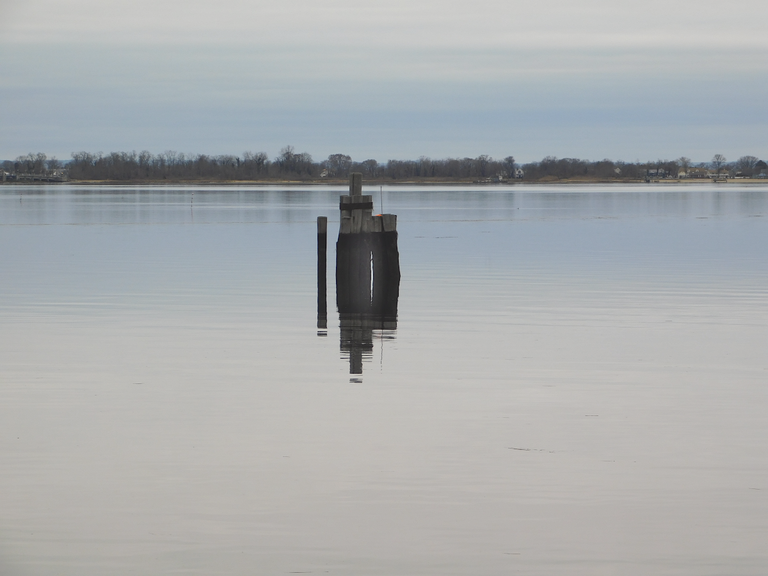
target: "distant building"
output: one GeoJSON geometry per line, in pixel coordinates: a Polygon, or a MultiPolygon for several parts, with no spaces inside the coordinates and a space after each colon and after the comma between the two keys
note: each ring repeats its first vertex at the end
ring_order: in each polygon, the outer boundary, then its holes
{"type": "Polygon", "coordinates": [[[687,178],[709,178],[709,170],[705,168],[697,167],[690,167],[687,172],[687,178]]]}
{"type": "Polygon", "coordinates": [[[524,172],[521,168],[517,168],[514,172],[514,175],[515,179],[523,179],[524,177],[524,172]]]}
{"type": "Polygon", "coordinates": [[[647,169],[646,175],[648,179],[657,179],[668,178],[670,175],[670,173],[664,169],[660,168],[655,169],[647,169]]]}

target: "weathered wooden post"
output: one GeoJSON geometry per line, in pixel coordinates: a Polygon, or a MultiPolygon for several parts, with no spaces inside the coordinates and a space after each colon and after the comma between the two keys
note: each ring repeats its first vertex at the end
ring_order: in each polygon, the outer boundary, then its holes
{"type": "Polygon", "coordinates": [[[372,251],[373,265],[373,289],[371,305],[373,314],[379,321],[389,326],[382,325],[382,328],[392,329],[396,328],[397,311],[400,277],[397,225],[397,216],[392,214],[384,214],[373,217],[372,251]]]}
{"type": "Polygon", "coordinates": [[[362,195],[362,173],[350,173],[349,194],[340,196],[340,229],[337,244],[337,268],[336,272],[337,290],[337,305],[341,313],[366,313],[370,307],[371,295],[371,259],[370,238],[373,203],[371,195],[362,195]]]}
{"type": "Polygon", "coordinates": [[[397,241],[397,216],[390,214],[372,216],[373,206],[372,195],[362,195],[362,173],[351,173],[349,183],[349,194],[340,197],[340,226],[337,248],[336,282],[337,288],[337,306],[340,316],[341,350],[349,353],[350,374],[362,374],[362,356],[372,350],[372,329],[395,329],[397,324],[397,309],[400,279],[399,256],[397,241]]]}
{"type": "Polygon", "coordinates": [[[317,218],[317,319],[317,328],[320,330],[327,330],[327,229],[327,217],[322,216],[317,218]]]}

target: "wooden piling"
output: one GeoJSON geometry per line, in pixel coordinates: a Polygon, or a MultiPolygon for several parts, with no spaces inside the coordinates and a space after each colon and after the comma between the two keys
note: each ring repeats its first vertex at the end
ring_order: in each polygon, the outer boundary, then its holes
{"type": "Polygon", "coordinates": [[[340,343],[342,352],[349,354],[350,374],[361,374],[363,358],[372,350],[372,333],[374,329],[391,330],[396,329],[400,279],[399,256],[397,241],[397,216],[390,214],[373,216],[373,196],[362,194],[362,173],[352,173],[349,180],[349,194],[340,196],[340,228],[337,242],[336,265],[337,306],[340,317],[340,343]]]}
{"type": "Polygon", "coordinates": [[[398,239],[396,227],[396,215],[387,215],[374,216],[374,221],[381,221],[373,227],[382,228],[380,232],[372,235],[373,282],[371,300],[371,313],[383,321],[396,321],[400,278],[398,239]]]}
{"type": "Polygon", "coordinates": [[[380,317],[396,318],[400,276],[397,242],[397,216],[390,214],[372,216],[373,202],[372,195],[362,195],[362,174],[352,173],[349,182],[349,194],[341,196],[339,205],[341,214],[339,237],[337,243],[337,306],[340,313],[365,314],[371,317],[380,317]]]}
{"type": "Polygon", "coordinates": [[[362,173],[351,173],[349,180],[349,194],[352,196],[358,196],[362,194],[362,173]]]}

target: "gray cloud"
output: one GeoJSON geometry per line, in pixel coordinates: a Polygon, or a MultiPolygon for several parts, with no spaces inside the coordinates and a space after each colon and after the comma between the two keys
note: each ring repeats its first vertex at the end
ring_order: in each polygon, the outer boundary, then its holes
{"type": "Polygon", "coordinates": [[[767,155],[761,135],[768,126],[763,104],[768,93],[764,2],[735,2],[723,14],[714,2],[639,2],[629,7],[613,2],[411,2],[372,3],[287,1],[283,2],[137,2],[117,4],[83,0],[75,1],[31,0],[15,7],[0,29],[0,95],[4,103],[2,157],[37,150],[64,155],[75,149],[171,149],[214,153],[264,149],[272,153],[289,142],[320,157],[342,150],[358,158],[492,154],[534,158],[546,154],[599,157],[711,156],[713,151],[767,155]]]}

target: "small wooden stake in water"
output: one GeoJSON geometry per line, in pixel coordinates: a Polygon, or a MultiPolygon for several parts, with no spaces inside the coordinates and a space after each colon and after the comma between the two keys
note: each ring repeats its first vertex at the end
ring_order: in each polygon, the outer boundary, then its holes
{"type": "Polygon", "coordinates": [[[327,217],[321,216],[317,218],[317,319],[318,336],[327,336],[327,296],[326,292],[327,288],[326,272],[327,248],[327,217]]]}

